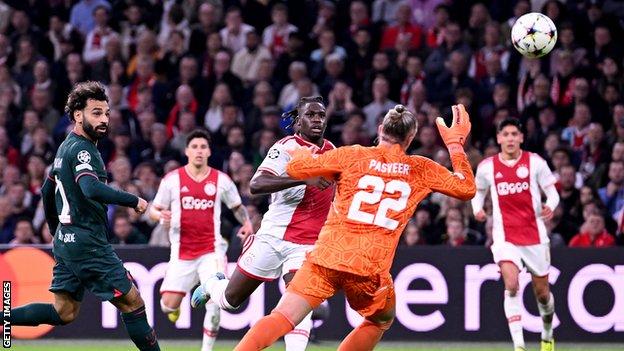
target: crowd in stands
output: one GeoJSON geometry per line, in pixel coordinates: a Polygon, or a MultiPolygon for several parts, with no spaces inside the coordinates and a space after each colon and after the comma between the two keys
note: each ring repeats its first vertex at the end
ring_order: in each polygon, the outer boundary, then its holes
{"type": "MultiPolygon", "coordinates": [[[[208,129],[212,136],[210,165],[227,173],[237,185],[257,229],[268,204],[267,196],[251,196],[248,182],[273,143],[291,131],[280,115],[292,108],[302,96],[322,95],[330,121],[325,136],[338,146],[356,144],[373,145],[379,119],[398,102],[404,104],[418,117],[419,133],[409,152],[428,157],[450,168],[449,156],[433,123],[436,116],[448,116],[450,104],[464,103],[472,118],[473,133],[466,150],[475,169],[481,159],[499,152],[494,133],[497,122],[511,115],[520,118],[524,127],[524,148],[545,158],[556,175],[561,201],[548,225],[552,246],[610,246],[624,243],[624,110],[623,35],[624,6],[616,1],[560,1],[340,0],[231,0],[0,0],[0,244],[50,243],[52,236],[43,215],[39,192],[56,150],[72,126],[63,110],[67,94],[76,82],[98,80],[106,84],[110,100],[110,135],[97,144],[110,174],[109,185],[152,200],[165,173],[184,164],[185,135],[199,126],[208,129]],[[539,60],[524,59],[511,46],[508,35],[515,19],[531,10],[545,13],[557,24],[559,40],[553,52],[539,60]]],[[[476,223],[469,204],[436,193],[424,201],[405,230],[401,245],[491,245],[492,219],[476,223]]],[[[117,244],[168,245],[165,229],[130,209],[110,207],[110,240],[117,244]]],[[[232,218],[223,221],[226,235],[234,231],[232,218]]]]}

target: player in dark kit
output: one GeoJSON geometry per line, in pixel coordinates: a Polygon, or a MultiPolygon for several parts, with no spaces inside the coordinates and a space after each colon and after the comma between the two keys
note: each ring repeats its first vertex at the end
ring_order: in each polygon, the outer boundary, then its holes
{"type": "Polygon", "coordinates": [[[14,325],[35,326],[40,324],[63,325],[70,323],[77,317],[85,289],[89,290],[101,299],[109,301],[120,310],[121,315],[131,339],[140,350],[160,350],[154,331],[147,322],[144,303],[129,274],[107,240],[107,203],[134,208],[139,213],[145,212],[148,204],[144,199],[128,193],[116,190],[106,185],[107,177],[103,161],[96,147],[97,141],[107,135],[110,111],[104,86],[97,82],[85,82],[76,85],[69,95],[65,110],[75,127],[58,149],[53,166],[42,188],[42,195],[46,219],[51,230],[55,230],[53,251],[56,262],[53,271],[53,278],[50,290],[55,296],[54,304],[32,303],[12,310],[10,322],[14,325]]]}

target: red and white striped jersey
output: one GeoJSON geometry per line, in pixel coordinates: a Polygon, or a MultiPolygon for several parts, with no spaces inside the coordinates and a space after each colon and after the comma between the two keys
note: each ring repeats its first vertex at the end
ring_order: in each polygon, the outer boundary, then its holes
{"type": "Polygon", "coordinates": [[[518,160],[511,164],[502,160],[500,154],[485,159],[478,166],[475,180],[478,191],[489,189],[492,197],[493,213],[493,239],[494,243],[506,241],[516,245],[532,245],[549,242],[549,240],[544,222],[539,216],[542,205],[540,188],[544,189],[556,183],[556,180],[546,162],[538,155],[524,150],[518,160]]]}
{"type": "MultiPolygon", "coordinates": [[[[263,218],[258,234],[266,234],[279,237],[284,240],[300,244],[312,244],[316,241],[321,228],[325,222],[334,196],[334,185],[322,190],[315,187],[303,185],[293,187],[271,194],[271,203],[263,218]]],[[[268,152],[265,158],[259,167],[256,175],[263,171],[279,176],[286,175],[286,166],[291,157],[288,151],[296,148],[305,147],[311,148],[315,154],[321,154],[336,147],[329,141],[325,139],[321,148],[303,139],[298,135],[286,137],[275,143],[268,152]]]]}
{"type": "Polygon", "coordinates": [[[221,201],[229,208],[233,208],[241,204],[241,198],[233,181],[224,173],[211,167],[206,177],[200,181],[195,181],[188,173],[185,167],[181,167],[168,173],[162,180],[153,202],[155,206],[172,211],[171,225],[169,231],[169,239],[171,243],[171,259],[192,260],[204,254],[222,250],[227,246],[220,232],[221,201]]]}

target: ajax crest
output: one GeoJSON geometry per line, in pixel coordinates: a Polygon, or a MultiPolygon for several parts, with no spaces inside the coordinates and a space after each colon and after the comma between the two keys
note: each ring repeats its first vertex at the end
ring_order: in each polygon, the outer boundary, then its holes
{"type": "Polygon", "coordinates": [[[520,165],[517,169],[516,171],[516,175],[520,178],[527,178],[529,174],[529,169],[524,165],[520,165]]]}
{"type": "Polygon", "coordinates": [[[209,196],[212,196],[216,194],[216,187],[214,183],[207,183],[204,188],[205,193],[209,196]]]}

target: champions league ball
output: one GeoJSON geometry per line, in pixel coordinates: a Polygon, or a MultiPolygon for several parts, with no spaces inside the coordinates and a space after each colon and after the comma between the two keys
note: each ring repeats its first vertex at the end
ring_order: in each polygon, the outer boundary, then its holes
{"type": "Polygon", "coordinates": [[[512,28],[511,33],[511,41],[516,50],[526,57],[531,58],[539,58],[549,53],[553,48],[557,40],[557,30],[555,25],[550,18],[540,13],[533,12],[524,15],[517,19],[512,28]]]}

